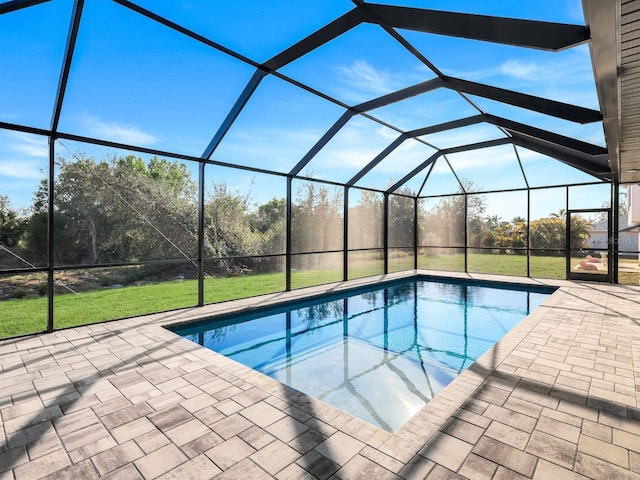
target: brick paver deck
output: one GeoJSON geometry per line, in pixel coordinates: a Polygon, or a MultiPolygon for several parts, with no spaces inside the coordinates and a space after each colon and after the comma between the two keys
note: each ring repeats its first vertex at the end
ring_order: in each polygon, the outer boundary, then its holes
{"type": "Polygon", "coordinates": [[[509,479],[640,479],[640,289],[634,287],[556,282],[560,289],[393,435],[168,332],[162,325],[325,290],[344,288],[343,284],[77,328],[0,343],[0,480],[71,479],[210,479],[411,479],[434,478],[509,479]]]}

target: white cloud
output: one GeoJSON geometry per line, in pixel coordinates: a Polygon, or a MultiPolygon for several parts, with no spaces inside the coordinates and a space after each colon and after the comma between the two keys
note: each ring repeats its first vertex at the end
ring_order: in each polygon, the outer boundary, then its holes
{"type": "Polygon", "coordinates": [[[98,116],[85,112],[80,117],[80,121],[84,127],[88,129],[91,134],[99,137],[108,139],[116,142],[140,146],[147,146],[156,142],[157,138],[150,134],[143,131],[136,126],[119,124],[115,122],[106,122],[101,120],[98,116]]]}
{"type": "Polygon", "coordinates": [[[341,80],[347,84],[367,91],[371,93],[382,94],[389,92],[391,90],[390,83],[390,77],[389,72],[377,70],[367,62],[363,60],[356,60],[351,66],[342,66],[336,67],[336,71],[342,75],[341,80]]]}
{"type": "Polygon", "coordinates": [[[45,176],[42,170],[43,165],[39,162],[34,160],[22,160],[10,159],[12,160],[0,159],[0,176],[9,177],[19,179],[39,180],[45,176]]]}
{"type": "Polygon", "coordinates": [[[500,72],[505,75],[519,79],[524,79],[530,81],[534,81],[539,73],[539,66],[534,62],[523,62],[511,59],[504,62],[499,68],[500,72]]]}
{"type": "Polygon", "coordinates": [[[389,71],[376,69],[373,65],[364,60],[356,60],[350,65],[345,65],[334,67],[334,71],[336,74],[336,83],[334,87],[340,97],[343,97],[346,101],[354,103],[360,103],[389,93],[402,87],[393,80],[389,71]]]}
{"type": "Polygon", "coordinates": [[[227,135],[216,151],[213,158],[220,161],[245,165],[256,166],[281,172],[289,172],[293,167],[323,134],[324,130],[315,130],[308,128],[302,128],[295,130],[288,128],[255,128],[251,130],[234,129],[227,135]]]}
{"type": "Polygon", "coordinates": [[[48,158],[49,152],[47,140],[45,137],[36,136],[18,132],[6,132],[6,135],[9,139],[6,145],[11,150],[31,157],[48,158]]]}

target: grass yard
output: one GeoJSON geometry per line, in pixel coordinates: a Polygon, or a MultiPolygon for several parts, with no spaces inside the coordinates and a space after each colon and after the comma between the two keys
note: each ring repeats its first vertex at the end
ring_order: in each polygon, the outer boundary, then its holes
{"type": "MultiPolygon", "coordinates": [[[[197,304],[197,280],[181,280],[115,289],[105,288],[98,290],[76,294],[71,293],[56,295],[54,301],[55,328],[62,328],[128,317],[193,306],[197,304]]],[[[213,303],[285,290],[285,278],[283,273],[238,276],[223,278],[206,278],[205,283],[205,303],[213,303]]],[[[38,297],[13,299],[0,302],[0,338],[42,331],[46,329],[48,301],[47,297],[38,297]]]]}
{"type": "MultiPolygon", "coordinates": [[[[102,287],[98,289],[77,294],[71,293],[56,295],[54,300],[55,328],[69,327],[193,306],[197,305],[197,280],[176,280],[115,289],[102,287]]],[[[278,273],[256,274],[205,279],[205,303],[212,303],[282,291],[285,287],[285,276],[283,272],[278,273]]],[[[47,297],[41,296],[0,301],[0,338],[44,331],[47,325],[47,297]]],[[[468,258],[469,271],[507,275],[526,276],[526,255],[470,254],[468,258]]],[[[342,268],[317,269],[292,271],[292,287],[297,288],[342,280],[342,268]]],[[[542,257],[532,256],[530,260],[531,277],[565,279],[565,259],[561,257],[542,257]]],[[[464,254],[446,255],[418,256],[418,268],[449,271],[464,271],[464,254]]],[[[349,279],[382,274],[383,263],[379,256],[352,256],[353,266],[349,271],[349,279]]],[[[390,271],[409,270],[413,268],[413,255],[389,258],[390,271]]],[[[640,273],[624,271],[621,259],[620,283],[639,285],[640,273]]],[[[627,266],[637,265],[637,261],[629,261],[627,266]]]]}

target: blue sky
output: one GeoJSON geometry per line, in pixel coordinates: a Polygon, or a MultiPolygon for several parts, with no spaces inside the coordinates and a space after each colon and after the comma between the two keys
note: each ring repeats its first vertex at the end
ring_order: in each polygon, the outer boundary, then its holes
{"type": "MultiPolygon", "coordinates": [[[[86,0],[60,123],[60,131],[195,156],[200,156],[254,71],[253,67],[139,15],[110,0],[86,0]]],[[[402,35],[445,74],[598,109],[587,45],[553,53],[399,30],[402,35]]],[[[215,2],[207,0],[137,0],[138,4],[165,16],[257,62],[263,62],[354,7],[348,0],[298,2],[290,0],[215,2]]],[[[0,16],[0,86],[6,94],[0,98],[0,121],[42,128],[49,128],[72,5],[72,0],[53,0],[47,3],[0,16]]],[[[262,83],[212,157],[221,161],[287,173],[341,115],[343,108],[270,75],[262,83]]],[[[282,73],[352,106],[436,76],[376,25],[364,24],[281,69],[282,73]]],[[[356,115],[303,172],[319,178],[347,181],[398,136],[398,132],[356,115]]],[[[46,169],[48,150],[46,138],[0,130],[0,192],[9,195],[15,207],[26,207],[46,169]]],[[[584,23],[580,0],[508,1],[435,1],[405,0],[389,4],[579,24],[584,23]]],[[[439,89],[369,113],[402,129],[409,130],[478,113],[455,92],[439,89]]],[[[453,155],[448,159],[460,177],[472,179],[481,188],[525,186],[511,146],[453,155]]],[[[600,124],[580,125],[479,98],[471,99],[490,113],[604,146],[600,124]]],[[[407,141],[358,183],[361,187],[384,188],[431,155],[434,149],[414,140],[407,141]]],[[[523,166],[533,184],[562,183],[587,177],[530,151],[519,149],[523,166]]],[[[423,138],[439,149],[504,136],[494,126],[478,125],[423,138]]],[[[257,202],[284,193],[284,182],[244,172],[224,170],[228,173],[214,175],[242,188],[250,184],[257,202]]],[[[450,190],[451,173],[444,159],[438,160],[427,185],[431,193],[450,190]]],[[[69,157],[67,148],[100,158],[128,153],[63,141],[56,151],[69,157]]],[[[408,185],[417,190],[424,179],[423,174],[408,185]]],[[[503,218],[514,216],[512,209],[502,205],[503,218]]]]}

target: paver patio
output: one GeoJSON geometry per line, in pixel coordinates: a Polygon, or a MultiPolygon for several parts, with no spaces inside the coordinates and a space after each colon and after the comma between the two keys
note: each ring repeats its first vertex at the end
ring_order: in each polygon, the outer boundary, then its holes
{"type": "MultiPolygon", "coordinates": [[[[560,289],[393,435],[164,330],[161,326],[218,313],[361,284],[357,281],[82,327],[47,334],[0,342],[0,479],[169,479],[383,479],[460,478],[483,479],[622,479],[640,477],[640,287],[517,279],[521,282],[560,285],[560,289]]],[[[486,275],[459,275],[476,278],[494,278],[486,275]]]]}

